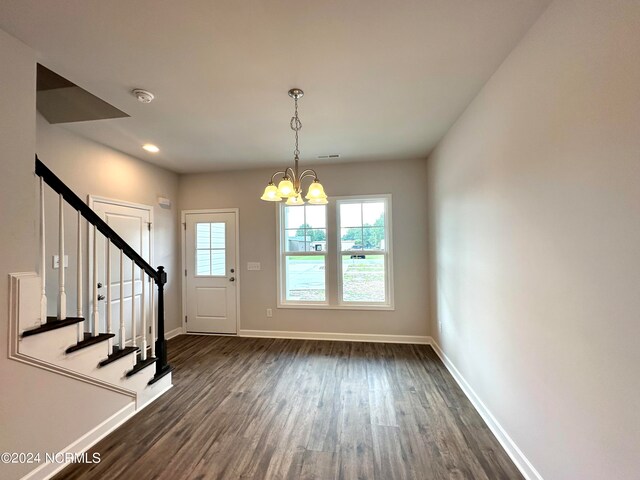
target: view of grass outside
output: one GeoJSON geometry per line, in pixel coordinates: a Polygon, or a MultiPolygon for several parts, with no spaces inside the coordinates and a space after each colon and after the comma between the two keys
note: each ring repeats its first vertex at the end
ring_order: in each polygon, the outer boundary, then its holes
{"type": "Polygon", "coordinates": [[[325,257],[321,255],[313,256],[287,256],[285,264],[286,274],[286,300],[291,301],[299,301],[324,302],[326,298],[325,277],[325,257]]]}
{"type": "Polygon", "coordinates": [[[385,302],[385,274],[384,255],[366,255],[365,258],[357,258],[357,255],[342,255],[343,293],[343,301],[360,302],[385,302]]]}

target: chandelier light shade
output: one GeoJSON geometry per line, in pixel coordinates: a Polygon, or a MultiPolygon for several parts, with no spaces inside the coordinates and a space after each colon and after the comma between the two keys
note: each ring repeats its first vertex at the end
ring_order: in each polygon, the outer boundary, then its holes
{"type": "Polygon", "coordinates": [[[276,202],[286,199],[286,205],[294,206],[297,205],[304,205],[305,202],[302,197],[302,180],[306,178],[314,178],[304,198],[308,200],[309,204],[320,205],[328,203],[327,196],[322,185],[319,181],[316,172],[312,169],[307,169],[301,172],[299,170],[299,132],[302,127],[298,114],[298,101],[305,93],[300,89],[295,88],[288,91],[288,95],[294,99],[295,108],[294,115],[291,119],[290,123],[290,127],[295,133],[294,168],[288,167],[283,171],[278,171],[273,174],[261,198],[262,200],[276,202]],[[274,181],[279,175],[283,175],[276,188],[274,181]]]}

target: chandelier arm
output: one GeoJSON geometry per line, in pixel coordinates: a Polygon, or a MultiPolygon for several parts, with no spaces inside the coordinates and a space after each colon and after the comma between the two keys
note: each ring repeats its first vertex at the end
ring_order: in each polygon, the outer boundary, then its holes
{"type": "Polygon", "coordinates": [[[277,175],[281,174],[286,175],[286,171],[276,171],[271,177],[271,182],[269,183],[273,183],[274,180],[277,175]]]}
{"type": "Polygon", "coordinates": [[[314,169],[307,169],[305,170],[304,170],[300,176],[300,180],[304,179],[304,178],[313,176],[316,181],[318,178],[318,176],[314,169]]]}

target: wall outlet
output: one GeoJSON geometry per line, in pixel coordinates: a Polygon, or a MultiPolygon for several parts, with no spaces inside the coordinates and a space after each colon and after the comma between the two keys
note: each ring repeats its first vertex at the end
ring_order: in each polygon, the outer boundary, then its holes
{"type": "Polygon", "coordinates": [[[272,309],[271,308],[267,308],[266,311],[266,316],[269,318],[271,318],[273,315],[272,309]]]}
{"type": "Polygon", "coordinates": [[[261,270],[261,266],[260,262],[248,262],[247,265],[247,270],[252,271],[257,271],[261,270]]]}
{"type": "MultiPolygon", "coordinates": [[[[54,255],[52,259],[52,268],[54,269],[58,269],[59,267],[59,255],[54,255]]],[[[64,255],[64,267],[68,269],[69,263],[69,259],[68,255],[64,255]]]]}

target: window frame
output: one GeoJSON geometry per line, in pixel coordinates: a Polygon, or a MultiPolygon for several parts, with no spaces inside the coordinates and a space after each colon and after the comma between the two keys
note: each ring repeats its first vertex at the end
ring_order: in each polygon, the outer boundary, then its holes
{"type": "MultiPolygon", "coordinates": [[[[362,307],[384,309],[393,309],[394,304],[392,270],[393,272],[391,225],[391,194],[385,195],[372,195],[339,197],[335,198],[336,249],[337,271],[337,294],[338,306],[355,308],[362,307]],[[346,251],[342,250],[341,246],[342,242],[342,230],[340,214],[340,205],[348,204],[380,203],[381,199],[385,206],[385,217],[384,221],[385,243],[385,250],[365,250],[363,244],[363,249],[357,252],[363,255],[384,255],[385,281],[385,302],[366,302],[344,301],[343,296],[344,289],[343,280],[342,257],[346,251]]],[[[361,228],[367,228],[362,225],[361,228]]]]}
{"type": "MultiPolygon", "coordinates": [[[[393,257],[392,194],[368,194],[331,197],[326,207],[326,249],[323,253],[325,258],[325,302],[290,301],[283,298],[286,294],[285,264],[287,253],[283,251],[284,220],[284,202],[275,203],[276,213],[276,244],[277,288],[277,308],[288,309],[307,309],[394,311],[395,307],[393,274],[394,268],[393,257]],[[385,246],[386,252],[372,249],[372,254],[385,254],[385,287],[386,297],[385,302],[342,302],[342,263],[341,256],[342,252],[338,250],[341,244],[340,215],[340,203],[358,203],[369,202],[373,203],[382,200],[385,204],[385,246]]],[[[315,252],[287,252],[299,255],[309,254],[315,256],[315,252]]],[[[370,250],[362,250],[366,254],[370,250]]]]}
{"type": "MultiPolygon", "coordinates": [[[[286,252],[286,242],[285,238],[287,230],[285,226],[284,211],[287,206],[285,202],[280,202],[276,204],[277,220],[277,293],[278,297],[277,308],[294,308],[309,307],[316,308],[329,306],[328,264],[328,240],[329,236],[328,229],[328,208],[325,208],[325,234],[327,239],[326,243],[327,247],[324,251],[316,251],[286,252]],[[312,301],[286,300],[286,259],[290,256],[299,256],[324,257],[324,262],[325,266],[324,273],[325,297],[325,301],[312,301]]],[[[306,208],[307,204],[304,206],[294,206],[290,208],[306,208]]]]}

